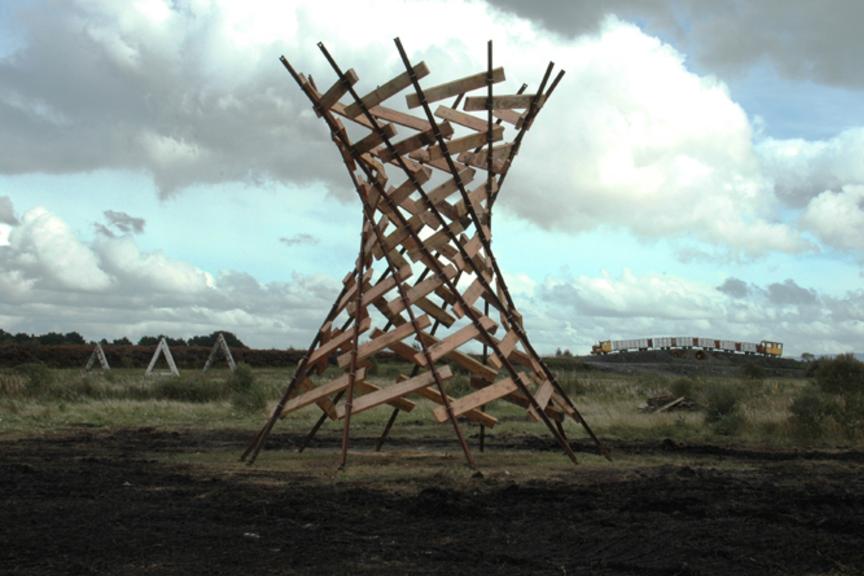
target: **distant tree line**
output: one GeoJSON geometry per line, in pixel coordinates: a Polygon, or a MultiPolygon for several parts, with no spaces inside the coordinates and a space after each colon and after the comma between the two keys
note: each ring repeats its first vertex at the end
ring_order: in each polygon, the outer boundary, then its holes
{"type": "Polygon", "coordinates": [[[50,332],[40,335],[33,335],[21,332],[13,334],[0,329],[0,344],[27,344],[50,345],[79,344],[86,344],[85,339],[77,332],[62,333],[50,332]]]}
{"type": "MultiPolygon", "coordinates": [[[[41,335],[29,334],[21,332],[13,334],[0,329],[0,345],[44,345],[48,346],[86,344],[86,340],[77,332],[62,333],[50,332],[41,335]]],[[[163,335],[170,347],[192,346],[211,347],[217,339],[219,331],[206,335],[193,336],[187,340],[182,338],[174,338],[160,334],[156,336],[143,336],[137,341],[137,346],[155,346],[163,335]]],[[[232,333],[227,331],[222,331],[228,346],[234,348],[249,348],[232,333]]],[[[104,338],[99,341],[103,345],[130,346],[134,344],[125,336],[111,341],[104,338]]]]}

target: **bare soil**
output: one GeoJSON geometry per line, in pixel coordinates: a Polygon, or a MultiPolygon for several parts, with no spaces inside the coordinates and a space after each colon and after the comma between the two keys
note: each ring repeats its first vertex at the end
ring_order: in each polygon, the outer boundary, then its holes
{"type": "MultiPolygon", "coordinates": [[[[582,574],[601,575],[864,574],[864,453],[852,451],[777,452],[675,444],[671,441],[612,446],[617,454],[652,455],[653,466],[574,468],[571,477],[519,482],[486,476],[458,484],[428,476],[398,490],[383,489],[373,483],[324,482],[299,472],[277,474],[253,467],[229,474],[184,464],[182,456],[198,452],[240,452],[249,435],[230,431],[170,432],[142,429],[113,431],[83,431],[49,437],[0,441],[0,575],[173,574],[582,574]]],[[[492,444],[488,450],[555,449],[552,445],[533,438],[522,446],[492,444]]],[[[299,439],[276,434],[272,446],[288,448],[299,439]]],[[[266,457],[292,457],[286,449],[266,457]]]]}

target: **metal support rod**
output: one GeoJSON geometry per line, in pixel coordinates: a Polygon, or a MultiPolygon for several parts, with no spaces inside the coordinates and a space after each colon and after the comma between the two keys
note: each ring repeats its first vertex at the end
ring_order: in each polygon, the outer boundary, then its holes
{"type": "MultiPolygon", "coordinates": [[[[476,464],[460,428],[444,389],[427,344],[420,336],[421,331],[417,323],[416,318],[402,282],[396,282],[402,301],[421,346],[421,351],[432,374],[448,415],[470,467],[476,468],[476,464]]],[[[401,224],[411,232],[427,258],[431,260],[432,256],[422,244],[414,231],[410,229],[404,217],[378,180],[374,178],[360,158],[354,158],[356,164],[361,167],[368,180],[376,186],[379,200],[384,199],[401,224]]],[[[392,275],[396,277],[395,269],[380,230],[373,225],[373,231],[387,261],[388,266],[393,268],[392,275]]],[[[345,151],[353,157],[357,155],[347,141],[344,131],[336,130],[331,125],[331,130],[345,151]]],[[[368,199],[363,196],[362,189],[358,186],[353,174],[349,169],[350,174],[361,199],[368,218],[374,221],[368,199]]],[[[323,44],[319,43],[319,47],[341,80],[345,82],[344,75],[323,44]]],[[[365,104],[361,100],[352,86],[346,82],[348,90],[367,118],[373,118],[365,104]]],[[[304,90],[303,83],[284,58],[283,62],[304,90]]],[[[320,110],[323,116],[330,121],[336,122],[328,110],[320,110]]],[[[449,280],[438,265],[439,276],[449,280]]],[[[307,91],[307,95],[315,101],[314,95],[307,91]]],[[[380,130],[380,126],[374,121],[375,126],[380,130]]]]}
{"type": "Polygon", "coordinates": [[[333,320],[336,315],[338,304],[349,288],[347,284],[343,284],[342,289],[333,304],[325,319],[299,363],[292,379],[274,409],[272,414],[249,444],[241,456],[241,461],[246,461],[250,464],[254,463],[265,441],[276,421],[281,415],[282,410],[296,384],[306,376],[308,358],[319,343],[324,326],[333,320]]]}
{"type": "MultiPolygon", "coordinates": [[[[399,408],[395,408],[393,413],[384,430],[376,446],[376,452],[380,451],[390,432],[392,425],[399,413],[399,408]]],[[[430,331],[430,335],[434,336],[438,328],[441,324],[440,320],[436,319],[430,331]]],[[[414,378],[419,372],[420,366],[416,364],[413,367],[409,378],[414,378]]],[[[456,278],[457,282],[461,274],[461,270],[456,278]]],[[[424,273],[428,271],[428,267],[424,272],[424,273]]],[[[386,331],[387,327],[383,330],[386,331]]]]}
{"type": "MultiPolygon", "coordinates": [[[[507,303],[506,315],[509,324],[514,328],[527,353],[531,355],[540,366],[546,377],[563,398],[574,413],[574,420],[578,421],[597,444],[601,452],[608,457],[608,451],[593,432],[558,382],[554,375],[533,347],[521,327],[512,319],[512,311],[515,306],[497,262],[491,251],[488,237],[474,208],[452,158],[449,153],[448,146],[434,117],[414,71],[399,38],[394,39],[407,73],[413,85],[441,152],[453,176],[468,213],[475,224],[481,244],[499,281],[507,303]]],[[[537,93],[532,100],[528,117],[536,106],[544,89],[554,65],[550,62],[537,93]]],[[[452,233],[432,203],[427,201],[427,206],[437,214],[446,232],[452,233]]],[[[482,273],[478,271],[478,279],[485,290],[491,292],[491,285],[483,278],[482,273]]],[[[400,159],[403,169],[408,173],[407,168],[400,159]]],[[[476,269],[471,260],[470,265],[476,269]]],[[[385,139],[386,145],[390,139],[385,139]]],[[[529,397],[534,398],[528,393],[529,397]]]]}
{"type": "MultiPolygon", "coordinates": [[[[481,336],[501,359],[508,372],[559,443],[567,456],[575,463],[579,461],[567,442],[561,438],[547,415],[530,392],[521,375],[503,354],[481,323],[478,315],[467,303],[452,281],[444,272],[441,263],[432,256],[421,240],[417,232],[412,229],[393,201],[385,192],[382,185],[373,177],[370,169],[354,154],[356,162],[396,217],[396,224],[411,237],[423,254],[424,260],[453,294],[463,308],[481,336]]],[[[461,244],[457,239],[414,175],[408,168],[401,156],[395,153],[392,142],[352,87],[348,85],[348,91],[377,135],[381,138],[388,151],[395,159],[421,197],[427,209],[444,225],[446,234],[468,264],[476,271],[476,267],[461,244]]],[[[424,95],[418,84],[417,79],[397,38],[397,45],[412,82],[428,116],[429,108],[424,95]]],[[[334,120],[329,112],[318,107],[336,137],[347,147],[347,138],[344,133],[333,127],[334,120]]],[[[318,45],[338,76],[344,79],[344,74],[322,44],[318,45]]],[[[433,118],[430,122],[440,143],[442,141],[440,131],[433,118]]],[[[446,396],[441,392],[449,415],[453,413],[446,396]]],[[[291,67],[292,73],[305,92],[306,88],[291,67]]],[[[452,167],[452,160],[448,155],[447,159],[452,167]]],[[[457,426],[455,419],[450,420],[457,426]]]]}
{"type": "Polygon", "coordinates": [[[362,304],[364,277],[366,262],[365,248],[366,240],[366,226],[375,227],[374,219],[367,220],[364,212],[364,218],[361,226],[360,243],[356,268],[356,295],[354,317],[354,324],[350,364],[349,381],[345,405],[345,413],[341,447],[341,460],[338,468],[343,471],[347,463],[347,456],[349,444],[350,422],[352,413],[354,390],[356,378],[357,363],[361,321],[365,315],[365,309],[362,304]]]}
{"type": "MultiPolygon", "coordinates": [[[[322,413],[305,438],[298,450],[298,453],[302,453],[308,446],[328,417],[327,413],[322,411],[322,413]]],[[[344,390],[340,390],[334,397],[332,401],[334,404],[338,402],[344,394],[344,390]]]]}
{"type": "Polygon", "coordinates": [[[375,451],[379,453],[396,419],[400,412],[400,410],[397,406],[393,411],[390,416],[383,431],[381,436],[378,441],[376,445],[375,451]]]}

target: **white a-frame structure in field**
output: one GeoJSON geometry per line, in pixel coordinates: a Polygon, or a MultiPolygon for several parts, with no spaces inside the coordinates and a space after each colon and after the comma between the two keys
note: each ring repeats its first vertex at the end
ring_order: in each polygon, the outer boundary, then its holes
{"type": "Polygon", "coordinates": [[[100,367],[104,370],[110,370],[110,366],[100,343],[98,341],[84,368],[85,371],[90,371],[98,361],[100,367]]]}
{"type": "Polygon", "coordinates": [[[236,365],[229,347],[222,333],[220,331],[203,368],[201,372],[206,372],[211,366],[220,350],[225,358],[229,368],[232,371],[236,369],[236,365]]]}
{"type": "Polygon", "coordinates": [[[162,337],[159,342],[145,373],[146,377],[154,374],[159,375],[166,375],[171,374],[178,377],[180,374],[167,343],[165,337],[162,337]],[[168,371],[162,371],[154,372],[153,370],[159,358],[160,354],[164,356],[168,366],[168,371]]]}

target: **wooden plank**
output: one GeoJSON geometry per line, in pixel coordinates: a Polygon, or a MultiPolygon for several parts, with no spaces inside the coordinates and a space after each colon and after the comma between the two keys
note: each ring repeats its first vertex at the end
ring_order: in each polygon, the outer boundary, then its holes
{"type": "MultiPolygon", "coordinates": [[[[448,151],[451,155],[474,149],[487,143],[487,133],[477,133],[454,139],[447,143],[448,151]]],[[[440,146],[430,146],[427,152],[429,161],[445,157],[440,146]]],[[[500,126],[494,126],[492,131],[493,141],[500,141],[503,137],[504,129],[500,126]]]]}
{"type": "MultiPolygon", "coordinates": [[[[362,103],[367,108],[377,105],[383,101],[399,92],[412,84],[411,77],[407,71],[400,74],[389,81],[373,90],[360,99],[362,103]]],[[[427,76],[429,71],[424,62],[420,62],[412,68],[417,79],[427,76]]],[[[362,110],[360,105],[356,102],[345,108],[345,113],[351,117],[355,117],[361,114],[362,110]]]]}
{"type": "MultiPolygon", "coordinates": [[[[458,416],[470,410],[481,406],[510,394],[518,389],[517,385],[511,378],[507,378],[483,387],[451,403],[451,407],[455,415],[458,416]]],[[[433,410],[434,416],[438,422],[445,422],[448,418],[445,407],[438,407],[433,410]]]]}
{"type": "Polygon", "coordinates": [[[344,73],[344,79],[338,79],[320,98],[319,103],[323,108],[328,109],[335,103],[348,91],[348,87],[355,85],[359,78],[352,67],[344,73]]]}
{"type": "MultiPolygon", "coordinates": [[[[518,389],[501,399],[527,409],[531,406],[530,401],[523,393],[518,389]]],[[[562,409],[557,406],[558,400],[563,402],[557,394],[553,394],[553,400],[556,404],[556,406],[547,406],[546,411],[547,415],[556,420],[562,421],[564,417],[562,409]]],[[[470,384],[474,389],[479,389],[483,387],[482,382],[471,379],[470,384]]],[[[525,373],[521,373],[522,377],[527,381],[525,373]]]]}
{"type": "MultiPolygon", "coordinates": [[[[510,356],[510,354],[514,349],[519,339],[518,334],[513,330],[509,330],[498,344],[499,349],[506,358],[510,356]]],[[[489,363],[499,369],[504,365],[499,357],[494,353],[489,356],[489,363]]]]}
{"type": "Polygon", "coordinates": [[[467,113],[444,106],[439,106],[435,112],[435,116],[455,124],[480,132],[486,132],[488,126],[487,121],[467,113]]]}
{"type": "MultiPolygon", "coordinates": [[[[356,282],[351,282],[349,286],[338,303],[335,311],[337,314],[342,311],[355,294],[357,289],[356,282]]],[[[363,281],[365,287],[365,284],[369,279],[373,271],[370,267],[364,275],[363,281]]],[[[352,279],[357,276],[355,271],[352,275],[352,279]]]]}
{"type": "MultiPolygon", "coordinates": [[[[486,426],[492,428],[498,423],[498,419],[491,415],[478,409],[473,409],[464,413],[463,417],[469,420],[486,426]]],[[[414,393],[440,405],[444,404],[443,396],[433,387],[426,387],[418,390],[414,393]]],[[[451,403],[456,400],[447,394],[446,398],[451,403]]]]}
{"type": "MultiPolygon", "coordinates": [[[[466,165],[484,170],[487,170],[488,165],[485,159],[485,154],[481,157],[480,153],[464,152],[457,157],[458,161],[466,165]]],[[[500,174],[504,169],[505,165],[505,161],[495,159],[493,155],[493,164],[492,168],[493,174],[500,174]]]]}
{"type": "MultiPolygon", "coordinates": [[[[414,356],[417,351],[415,348],[403,342],[393,342],[387,347],[399,357],[412,363],[414,362],[414,356]]],[[[422,335],[421,338],[426,339],[422,335]]]]}
{"type": "Polygon", "coordinates": [[[524,122],[524,115],[509,109],[500,109],[496,110],[493,110],[493,115],[503,121],[512,125],[517,129],[521,129],[524,122]]]}
{"type": "MultiPolygon", "coordinates": [[[[409,322],[387,332],[375,331],[372,339],[359,346],[357,350],[357,359],[363,359],[389,346],[392,342],[401,341],[414,334],[414,326],[409,322]]],[[[340,367],[344,368],[350,365],[352,352],[349,351],[339,356],[337,362],[340,367]]],[[[424,315],[416,318],[418,328],[422,330],[429,326],[431,322],[428,316],[424,315]]]]}
{"type": "MultiPolygon", "coordinates": [[[[406,264],[397,271],[398,279],[391,276],[383,279],[373,287],[364,289],[361,305],[365,307],[394,288],[400,282],[410,278],[413,272],[410,265],[406,264]]],[[[353,310],[356,301],[356,297],[354,301],[349,302],[348,310],[353,316],[353,310]]]]}
{"type": "Polygon", "coordinates": [[[374,125],[367,119],[365,115],[350,116],[345,112],[346,106],[337,102],[332,104],[330,108],[332,112],[366,128],[373,129],[374,125]]]}
{"type": "Polygon", "coordinates": [[[382,315],[396,326],[400,326],[407,322],[402,316],[401,314],[392,314],[387,306],[387,301],[383,297],[373,302],[374,307],[382,313],[382,315]]]}
{"type": "MultiPolygon", "coordinates": [[[[411,412],[416,407],[415,403],[405,398],[395,398],[385,403],[406,412],[411,412]]],[[[365,394],[376,392],[383,389],[381,387],[364,380],[356,385],[356,389],[365,394]]],[[[334,405],[334,414],[338,419],[338,411],[334,405]]]]}
{"type": "MultiPolygon", "coordinates": [[[[492,109],[527,109],[534,98],[535,94],[516,94],[512,95],[501,95],[493,96],[492,101],[492,109]]],[[[467,111],[488,110],[487,101],[487,97],[483,96],[478,96],[474,97],[466,97],[463,109],[467,111]]],[[[544,97],[542,95],[538,101],[538,106],[542,105],[544,97]]]]}
{"type": "MultiPolygon", "coordinates": [[[[458,190],[458,186],[456,178],[450,178],[450,179],[428,192],[427,195],[432,203],[436,206],[458,190]]],[[[470,183],[474,178],[476,174],[476,170],[470,168],[466,168],[458,172],[458,176],[464,185],[470,183]]]]}
{"type": "MultiPolygon", "coordinates": [[[[430,347],[429,351],[432,361],[434,362],[445,356],[467,342],[477,337],[480,333],[480,329],[472,323],[454,332],[430,347]]],[[[498,325],[490,318],[483,316],[480,320],[481,325],[487,332],[494,332],[498,325]]],[[[425,365],[426,360],[422,352],[418,352],[415,356],[415,364],[425,365]]]]}
{"type": "MultiPolygon", "coordinates": [[[[487,209],[483,203],[488,201],[489,195],[487,192],[487,184],[485,182],[468,193],[468,197],[471,204],[478,216],[482,217],[486,213],[487,209]]],[[[464,200],[460,200],[454,207],[456,218],[460,219],[466,217],[469,213],[464,200]]],[[[493,196],[498,190],[498,183],[497,179],[491,180],[493,196]]]]}
{"type": "Polygon", "coordinates": [[[659,413],[664,412],[676,406],[684,401],[686,397],[682,396],[654,410],[655,413],[659,413]]]}
{"type": "Polygon", "coordinates": [[[393,124],[386,124],[381,127],[382,134],[377,131],[373,131],[352,146],[352,150],[359,155],[369,151],[378,146],[383,142],[384,136],[391,138],[396,134],[396,130],[393,124]]]}
{"type": "MultiPolygon", "coordinates": [[[[465,93],[483,87],[487,86],[487,72],[485,71],[458,79],[434,86],[423,90],[424,96],[428,104],[453,96],[465,93]]],[[[414,108],[421,105],[421,101],[419,95],[415,93],[406,95],[406,103],[409,108],[414,108]]],[[[496,83],[506,80],[503,67],[492,69],[492,83],[496,83]]]]}
{"type": "MultiPolygon", "coordinates": [[[[339,391],[348,387],[350,383],[350,374],[343,374],[343,375],[325,384],[319,386],[289,400],[282,409],[281,415],[283,416],[293,411],[309,405],[323,398],[325,398],[339,391]]],[[[365,377],[365,369],[362,368],[357,371],[355,381],[362,381],[365,377]]]]}
{"type": "MultiPolygon", "coordinates": [[[[416,191],[414,184],[410,179],[406,179],[403,183],[391,192],[388,192],[389,197],[393,200],[396,205],[401,205],[403,201],[416,191]]],[[[431,178],[431,173],[428,169],[416,173],[415,177],[418,183],[422,185],[431,178]]]]}
{"type": "MultiPolygon", "coordinates": [[[[353,401],[352,414],[357,414],[387,402],[396,398],[401,397],[427,386],[434,382],[433,373],[429,371],[409,379],[360,397],[353,401]]],[[[445,380],[452,377],[452,370],[446,365],[437,370],[440,379],[445,380]]],[[[337,407],[337,414],[341,419],[345,414],[345,405],[337,407]]]]}
{"type": "MultiPolygon", "coordinates": [[[[332,420],[337,420],[336,405],[326,396],[315,401],[316,405],[332,420]]],[[[311,382],[307,379],[304,378],[303,382],[297,387],[301,394],[308,391],[313,388],[311,382]]]]}
{"type": "MultiPolygon", "coordinates": [[[[416,284],[406,291],[406,296],[409,305],[433,291],[444,282],[436,275],[434,274],[424,280],[416,284]]],[[[401,297],[396,297],[387,304],[393,314],[398,313],[405,309],[405,304],[401,297]]],[[[458,272],[451,266],[447,266],[444,271],[446,276],[452,279],[458,272]]]]}
{"type": "MultiPolygon", "coordinates": [[[[374,251],[375,259],[380,259],[383,255],[385,251],[389,252],[393,250],[398,246],[404,242],[408,245],[407,241],[412,239],[404,227],[400,226],[384,239],[383,251],[381,244],[376,244],[374,251]]],[[[425,225],[419,217],[415,216],[408,220],[408,225],[414,232],[418,232],[425,225]]]]}
{"type": "Polygon", "coordinates": [[[448,328],[457,320],[451,315],[441,308],[426,298],[425,297],[417,300],[414,304],[429,315],[434,318],[448,328]]]}
{"type": "MultiPolygon", "coordinates": [[[[552,383],[547,380],[542,380],[533,395],[536,402],[542,409],[546,408],[550,401],[554,390],[552,383]]],[[[530,417],[536,421],[539,421],[540,419],[533,405],[528,411],[530,417]]],[[[535,377],[535,381],[539,380],[535,377]]]]}
{"type": "MultiPolygon", "coordinates": [[[[337,348],[348,341],[353,337],[354,329],[352,325],[343,332],[332,337],[329,341],[315,349],[309,358],[308,363],[313,366],[319,360],[324,358],[337,348]]],[[[367,316],[360,322],[360,333],[363,333],[371,327],[371,318],[367,316]]]]}
{"type": "Polygon", "coordinates": [[[410,114],[405,113],[389,108],[382,106],[374,106],[369,110],[372,115],[379,119],[394,123],[405,127],[420,131],[430,130],[431,126],[428,122],[410,114]]]}
{"type": "MultiPolygon", "coordinates": [[[[506,143],[493,146],[493,162],[502,162],[508,158],[513,145],[510,143],[506,143]]],[[[482,164],[486,163],[487,151],[485,148],[472,154],[472,160],[482,164]]]]}
{"type": "MultiPolygon", "coordinates": [[[[464,293],[463,296],[466,305],[471,306],[480,296],[484,291],[484,287],[479,277],[476,277],[469,287],[464,293]]],[[[454,314],[459,318],[464,316],[465,312],[461,302],[457,302],[454,307],[454,314]]],[[[491,279],[487,278],[485,279],[488,281],[491,279]]]]}
{"type": "MultiPolygon", "coordinates": [[[[438,141],[431,127],[429,130],[412,135],[394,144],[391,149],[382,149],[376,150],[376,154],[382,161],[387,162],[399,155],[404,155],[425,146],[434,144],[438,141]]],[[[438,125],[440,133],[446,138],[453,135],[453,127],[445,121],[438,125]]]]}

